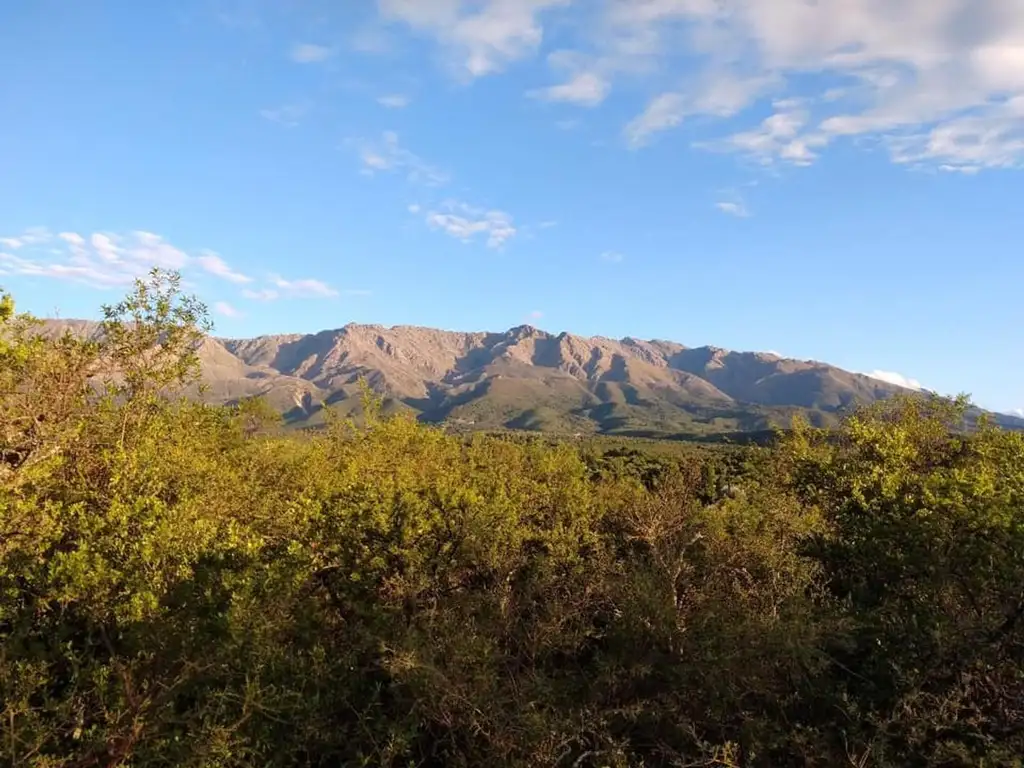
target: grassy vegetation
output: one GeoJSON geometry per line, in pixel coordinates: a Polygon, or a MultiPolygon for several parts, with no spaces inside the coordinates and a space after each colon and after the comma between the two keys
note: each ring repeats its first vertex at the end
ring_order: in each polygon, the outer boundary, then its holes
{"type": "Polygon", "coordinates": [[[771,447],[449,433],[398,414],[388,418],[368,396],[360,426],[327,411],[323,430],[285,433],[258,401],[230,408],[202,405],[179,395],[196,374],[195,344],[204,332],[203,307],[178,293],[173,277],[156,273],[123,303],[108,309],[102,340],[39,338],[6,297],[0,305],[0,763],[21,766],[987,766],[1021,765],[1024,743],[1024,436],[986,426],[960,431],[966,403],[901,398],[851,416],[834,432],[798,423],[771,447]]]}

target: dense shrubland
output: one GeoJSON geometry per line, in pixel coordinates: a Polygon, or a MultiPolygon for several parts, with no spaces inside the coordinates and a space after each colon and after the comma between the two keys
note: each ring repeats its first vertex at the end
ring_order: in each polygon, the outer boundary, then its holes
{"type": "Polygon", "coordinates": [[[259,403],[213,408],[175,394],[196,374],[195,345],[204,331],[202,306],[180,295],[173,277],[156,273],[123,303],[107,309],[102,339],[45,338],[4,299],[0,310],[0,763],[22,766],[640,766],[1019,766],[1024,738],[1024,438],[984,426],[968,435],[956,429],[966,404],[905,399],[860,412],[832,434],[799,425],[771,450],[688,452],[675,458],[483,436],[460,438],[403,418],[377,418],[371,396],[360,426],[334,418],[319,435],[284,435],[259,403]]]}

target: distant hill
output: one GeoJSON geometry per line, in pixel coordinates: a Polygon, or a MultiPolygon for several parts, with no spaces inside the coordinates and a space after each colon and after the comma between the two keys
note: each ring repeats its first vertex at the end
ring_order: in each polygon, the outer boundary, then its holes
{"type": "MultiPolygon", "coordinates": [[[[295,426],[314,426],[322,421],[324,405],[348,412],[358,408],[361,379],[384,396],[386,409],[410,409],[419,419],[460,429],[512,429],[589,434],[595,433],[655,437],[697,437],[763,431],[775,425],[788,425],[794,414],[801,413],[818,426],[834,425],[845,411],[906,391],[895,385],[819,362],[788,359],[770,353],[729,351],[710,346],[690,348],[671,341],[579,337],[566,333],[553,335],[524,324],[501,333],[463,333],[408,326],[353,325],[309,335],[279,335],[242,339],[205,338],[201,352],[206,400],[225,404],[253,396],[263,397],[295,426]]],[[[96,325],[82,321],[48,321],[51,332],[68,327],[79,333],[95,333],[96,325]]],[[[1024,420],[1009,416],[996,417],[1005,426],[1024,428],[1024,420]]]]}

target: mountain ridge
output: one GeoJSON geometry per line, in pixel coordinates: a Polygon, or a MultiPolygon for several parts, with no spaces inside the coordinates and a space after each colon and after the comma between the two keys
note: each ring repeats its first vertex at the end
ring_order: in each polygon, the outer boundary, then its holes
{"type": "MultiPolygon", "coordinates": [[[[787,423],[798,413],[817,425],[830,426],[852,408],[913,390],[818,361],[782,357],[774,353],[734,351],[711,345],[692,347],[664,339],[589,337],[564,332],[554,334],[525,323],[502,332],[441,330],[422,326],[350,323],[311,334],[271,334],[245,338],[207,336],[199,350],[206,400],[225,404],[262,396],[294,426],[314,426],[322,421],[324,405],[344,411],[358,410],[361,381],[382,395],[389,410],[410,410],[421,420],[463,428],[506,429],[676,437],[759,431],[787,423]]],[[[96,334],[100,326],[81,321],[47,321],[50,329],[96,334]]],[[[1024,420],[999,416],[1005,425],[1024,427],[1024,420]]]]}

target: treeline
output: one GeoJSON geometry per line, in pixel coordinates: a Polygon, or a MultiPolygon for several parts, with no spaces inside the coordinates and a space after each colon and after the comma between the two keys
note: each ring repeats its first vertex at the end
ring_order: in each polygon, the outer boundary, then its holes
{"type": "Polygon", "coordinates": [[[197,375],[196,345],[204,330],[202,305],[179,294],[175,276],[155,273],[121,304],[108,308],[100,339],[46,338],[5,299],[0,317],[0,764],[19,766],[944,766],[1021,766],[1024,736],[1024,436],[984,426],[968,434],[958,430],[966,403],[901,399],[858,413],[832,434],[797,424],[775,448],[656,457],[482,436],[466,439],[401,418],[376,418],[372,401],[360,426],[334,418],[318,435],[283,435],[260,403],[211,408],[177,394],[197,375]]]}

